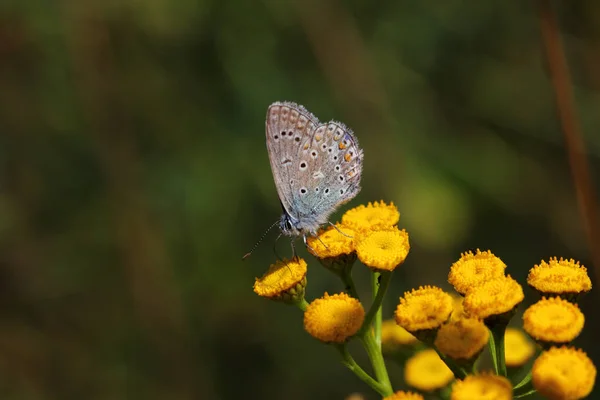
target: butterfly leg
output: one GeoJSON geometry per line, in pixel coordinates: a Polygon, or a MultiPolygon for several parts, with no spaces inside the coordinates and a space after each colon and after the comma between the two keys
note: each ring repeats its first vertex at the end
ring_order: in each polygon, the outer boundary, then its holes
{"type": "MultiPolygon", "coordinates": [[[[307,240],[307,236],[305,235],[303,235],[303,241],[306,247],[311,251],[313,255],[317,256],[317,251],[308,244],[307,240]]],[[[318,236],[317,237],[324,245],[327,249],[327,247],[321,240],[318,236]]]]}
{"type": "Polygon", "coordinates": [[[291,242],[292,252],[292,258],[294,259],[298,257],[296,251],[295,242],[295,238],[291,238],[291,242]]]}
{"type": "Polygon", "coordinates": [[[353,238],[353,236],[351,236],[343,232],[334,224],[330,222],[329,223],[330,225],[335,228],[338,232],[344,236],[349,238],[353,238]]]}

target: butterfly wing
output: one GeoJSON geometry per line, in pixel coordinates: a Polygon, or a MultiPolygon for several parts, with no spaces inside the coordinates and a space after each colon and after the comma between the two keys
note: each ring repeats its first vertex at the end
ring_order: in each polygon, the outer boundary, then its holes
{"type": "Polygon", "coordinates": [[[352,131],[341,123],[333,121],[318,126],[307,150],[302,149],[297,159],[308,160],[308,168],[299,183],[301,184],[300,193],[304,187],[308,190],[305,196],[300,195],[300,200],[303,204],[299,217],[306,225],[306,229],[315,232],[318,227],[328,221],[331,214],[341,205],[347,202],[356,196],[360,190],[360,181],[362,173],[362,164],[363,154],[352,131]]]}
{"type": "Polygon", "coordinates": [[[295,219],[299,219],[299,213],[297,207],[300,196],[297,189],[299,176],[297,155],[304,144],[309,141],[318,123],[316,117],[303,107],[292,102],[277,102],[270,105],[267,112],[266,127],[266,140],[269,157],[274,180],[281,203],[286,212],[295,219]]]}
{"type": "Polygon", "coordinates": [[[288,214],[297,221],[297,228],[304,233],[315,233],[319,226],[327,222],[331,214],[342,204],[354,198],[360,190],[363,154],[352,131],[341,123],[332,121],[321,125],[318,120],[303,107],[293,103],[274,103],[269,108],[267,115],[267,144],[272,171],[282,205],[288,214]]]}

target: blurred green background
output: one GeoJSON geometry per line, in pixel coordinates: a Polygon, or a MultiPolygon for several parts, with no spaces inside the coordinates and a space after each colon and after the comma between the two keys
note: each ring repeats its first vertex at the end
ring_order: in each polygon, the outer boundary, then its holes
{"type": "MultiPolygon", "coordinates": [[[[337,353],[305,334],[299,310],[262,299],[252,292],[253,281],[273,262],[274,231],[246,262],[240,259],[281,214],[265,147],[264,119],[268,104],[282,99],[302,103],[322,120],[339,119],[353,128],[364,150],[363,191],[333,218],[352,206],[380,199],[394,202],[401,211],[400,226],[409,230],[412,249],[406,264],[395,275],[383,313],[390,318],[402,292],[418,285],[435,284],[445,287],[448,269],[464,250],[489,248],[509,265],[507,271],[524,285],[528,269],[541,260],[555,255],[581,260],[597,283],[578,207],[540,37],[539,22],[533,2],[310,0],[304,1],[134,0],[80,1],[3,0],[0,9],[0,399],[341,399],[356,391],[378,398],[339,363],[337,353]]],[[[557,2],[576,93],[578,111],[594,178],[600,171],[600,2],[557,2]]],[[[585,330],[576,342],[600,365],[597,287],[580,302],[587,318],[585,330]]],[[[308,299],[342,290],[341,284],[302,249],[309,263],[308,299]]],[[[358,287],[366,295],[369,285],[366,269],[356,268],[358,287]]],[[[289,242],[280,240],[277,252],[289,255],[289,242]]],[[[401,388],[399,369],[390,367],[395,385],[401,388]]],[[[526,287],[527,303],[536,298],[526,287]]]]}

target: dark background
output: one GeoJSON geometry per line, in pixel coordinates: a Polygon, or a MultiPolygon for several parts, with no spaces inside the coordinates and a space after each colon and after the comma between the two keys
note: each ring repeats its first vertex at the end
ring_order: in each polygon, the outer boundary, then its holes
{"type": "MultiPolygon", "coordinates": [[[[322,120],[339,119],[353,128],[364,150],[363,192],[332,219],[351,206],[376,200],[394,201],[401,211],[400,226],[409,230],[412,249],[406,263],[395,275],[383,312],[389,318],[403,291],[426,283],[447,286],[448,267],[467,249],[490,249],[508,264],[507,272],[524,285],[528,268],[551,256],[573,257],[589,267],[593,282],[597,282],[577,201],[542,44],[535,1],[383,1],[349,0],[320,1],[118,0],[4,0],[0,5],[0,398],[11,399],[341,399],[355,390],[377,397],[338,362],[336,351],[313,340],[303,331],[300,311],[262,299],[252,292],[253,281],[273,262],[274,231],[245,263],[240,258],[281,214],[265,148],[264,118],[269,103],[287,99],[304,105],[322,120]]],[[[556,2],[571,70],[587,155],[597,187],[600,149],[600,2],[556,2]]],[[[597,288],[580,302],[587,317],[585,330],[575,343],[600,364],[597,288]]],[[[302,249],[309,263],[308,300],[343,287],[302,249]]],[[[355,274],[360,291],[368,291],[368,273],[359,265],[355,274]]],[[[401,388],[399,370],[391,366],[394,384],[401,388]]],[[[288,255],[290,245],[282,239],[277,251],[288,255]]],[[[527,303],[536,299],[526,287],[527,303]]]]}

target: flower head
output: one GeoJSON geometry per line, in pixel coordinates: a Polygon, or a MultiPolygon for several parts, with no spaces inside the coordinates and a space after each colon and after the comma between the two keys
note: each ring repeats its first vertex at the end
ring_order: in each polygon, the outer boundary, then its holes
{"type": "Polygon", "coordinates": [[[270,266],[266,273],[261,278],[257,278],[254,285],[254,292],[263,297],[289,302],[300,301],[304,296],[304,291],[306,284],[307,265],[305,260],[296,257],[291,260],[280,260],[270,266]]]}
{"type": "Polygon", "coordinates": [[[395,312],[395,319],[398,324],[409,332],[414,333],[418,331],[436,329],[446,322],[453,310],[453,301],[451,296],[438,287],[430,286],[425,286],[418,289],[414,289],[410,292],[405,292],[404,297],[400,298],[400,302],[395,312]]]}
{"type": "Polygon", "coordinates": [[[344,293],[331,295],[331,297],[326,292],[323,297],[315,300],[309,304],[304,314],[304,326],[306,331],[312,336],[326,343],[341,343],[358,332],[365,318],[365,313],[362,304],[356,299],[344,293]]]}
{"type": "Polygon", "coordinates": [[[475,399],[482,400],[512,400],[512,386],[510,382],[507,378],[501,376],[493,375],[489,373],[483,373],[476,375],[469,375],[463,380],[458,380],[453,384],[452,389],[451,400],[471,400],[475,399]]]}
{"type": "Polygon", "coordinates": [[[452,312],[450,320],[453,321],[461,319],[468,316],[465,313],[463,305],[464,297],[461,296],[453,293],[451,293],[451,296],[453,300],[453,312],[452,312]]]}
{"type": "Polygon", "coordinates": [[[356,249],[359,260],[372,269],[392,271],[398,266],[403,263],[408,254],[410,247],[407,231],[394,227],[383,230],[375,230],[364,233],[357,238],[356,249]]]}
{"type": "Polygon", "coordinates": [[[515,309],[517,305],[521,303],[524,298],[524,294],[521,286],[513,279],[509,275],[489,280],[474,288],[466,294],[463,304],[465,310],[468,314],[482,319],[507,313],[515,309]]]}
{"type": "Polygon", "coordinates": [[[404,380],[410,386],[423,391],[431,391],[445,387],[454,377],[453,373],[433,349],[427,349],[417,353],[406,361],[404,372],[404,380]]]}
{"type": "Polygon", "coordinates": [[[321,229],[316,236],[311,236],[307,238],[308,249],[310,253],[319,258],[323,258],[336,257],[345,254],[351,254],[354,250],[354,244],[353,239],[355,235],[354,230],[337,223],[335,226],[330,226],[324,229],[321,229]]]}
{"type": "Polygon", "coordinates": [[[558,348],[554,347],[549,350],[542,353],[535,361],[532,368],[532,379],[534,388],[543,396],[550,399],[562,400],[565,399],[572,400],[584,398],[589,395],[593,388],[596,375],[596,369],[592,362],[583,351],[572,348],[564,347],[558,348]]]}
{"type": "Polygon", "coordinates": [[[521,330],[514,328],[506,328],[504,339],[505,343],[505,362],[507,367],[518,367],[523,365],[535,354],[535,348],[533,344],[521,330]]]}
{"type": "Polygon", "coordinates": [[[488,280],[504,276],[506,266],[502,260],[494,255],[489,250],[482,252],[478,249],[476,253],[468,252],[462,254],[460,259],[452,265],[448,278],[448,282],[453,285],[456,291],[462,294],[466,294],[470,290],[488,280]]]}
{"type": "Polygon", "coordinates": [[[575,339],[579,334],[583,328],[585,319],[583,314],[577,305],[569,302],[558,297],[548,299],[544,298],[528,308],[523,315],[523,327],[526,332],[535,339],[541,342],[552,343],[568,343],[575,339]]]}
{"type": "Polygon", "coordinates": [[[424,398],[421,394],[413,392],[403,391],[399,391],[391,395],[386,397],[382,400],[424,400],[424,398]]]}
{"type": "Polygon", "coordinates": [[[381,341],[384,351],[391,351],[400,346],[409,346],[418,342],[417,338],[403,328],[397,325],[393,319],[382,321],[381,330],[381,341]]]}
{"type": "Polygon", "coordinates": [[[465,318],[442,325],[438,332],[434,344],[442,353],[455,360],[467,361],[472,359],[479,355],[479,354],[488,342],[489,338],[489,330],[481,320],[470,318],[465,318]]]}
{"type": "Polygon", "coordinates": [[[529,285],[540,292],[548,295],[553,294],[559,295],[566,294],[575,294],[587,292],[591,290],[592,284],[585,267],[576,262],[572,259],[566,260],[562,258],[558,259],[555,257],[550,259],[548,263],[542,260],[540,264],[533,267],[530,271],[527,280],[529,285]]]}
{"type": "Polygon", "coordinates": [[[392,227],[398,223],[400,215],[397,208],[392,201],[388,206],[383,201],[370,203],[366,206],[362,205],[349,210],[342,216],[342,223],[346,226],[358,231],[365,231],[380,227],[392,227]]]}

